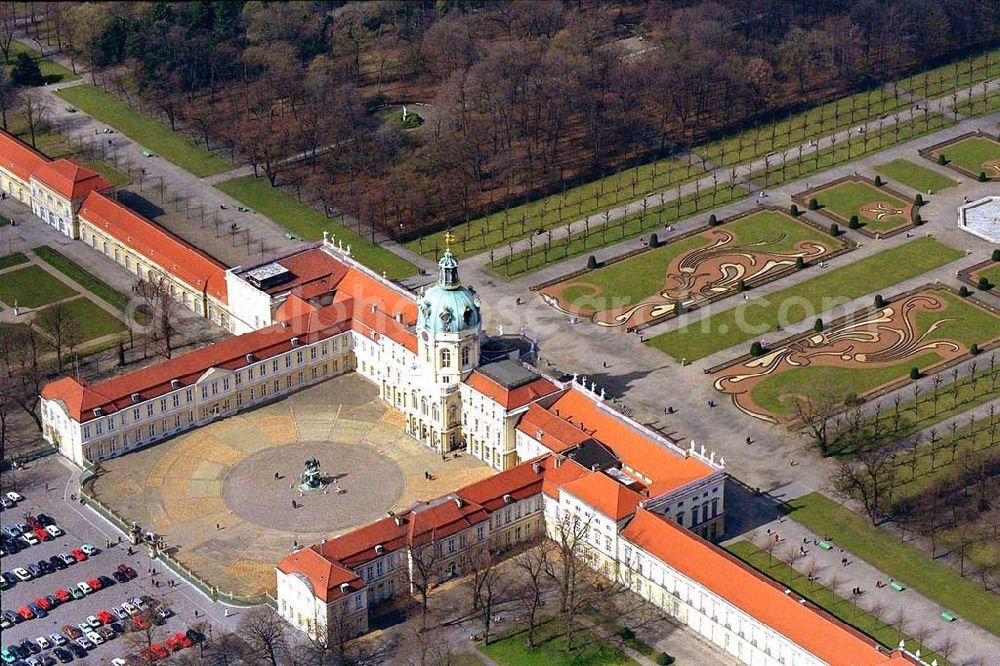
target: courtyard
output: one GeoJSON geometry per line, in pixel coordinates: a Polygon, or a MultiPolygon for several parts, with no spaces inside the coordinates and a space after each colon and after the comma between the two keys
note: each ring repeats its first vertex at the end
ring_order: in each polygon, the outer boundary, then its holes
{"type": "Polygon", "coordinates": [[[146,449],[104,462],[90,492],[119,515],[163,536],[173,557],[223,591],[239,595],[253,595],[274,590],[274,565],[295,546],[316,543],[375,520],[390,510],[398,511],[494,473],[470,457],[452,455],[446,461],[405,434],[403,416],[380,402],[376,386],[351,373],[304,390],[279,401],[237,415],[146,449]],[[302,494],[297,488],[306,459],[318,458],[327,488],[302,494]]]}
{"type": "Polygon", "coordinates": [[[540,293],[545,303],[565,313],[585,317],[602,326],[637,326],[673,315],[678,302],[687,310],[736,293],[742,287],[757,286],[788,274],[800,262],[814,264],[850,248],[853,244],[845,240],[834,238],[808,223],[776,209],[765,209],[734,217],[721,224],[595,270],[546,287],[540,293]]]}
{"type": "Polygon", "coordinates": [[[931,147],[924,152],[925,156],[939,162],[943,157],[945,165],[962,174],[977,179],[982,172],[988,180],[1000,179],[1000,140],[993,136],[981,132],[967,134],[931,147]]]}
{"type": "Polygon", "coordinates": [[[947,288],[926,287],[832,324],[828,329],[794,337],[777,344],[758,357],[742,358],[715,374],[714,387],[730,396],[742,412],[773,423],[790,418],[796,398],[810,396],[814,387],[823,387],[839,396],[854,395],[862,399],[876,391],[905,381],[914,367],[924,374],[973,353],[973,344],[984,350],[1000,337],[1000,323],[997,312],[966,299],[947,288]]]}

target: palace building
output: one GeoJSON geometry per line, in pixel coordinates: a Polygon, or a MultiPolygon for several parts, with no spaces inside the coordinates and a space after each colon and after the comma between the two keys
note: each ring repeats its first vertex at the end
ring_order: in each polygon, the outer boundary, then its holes
{"type": "Polygon", "coordinates": [[[583,377],[546,377],[516,354],[486,359],[480,297],[460,280],[457,260],[447,248],[438,263],[437,283],[415,294],[354,261],[348,247],[329,238],[265,260],[228,268],[116,201],[101,177],[66,160],[51,161],[5,133],[0,133],[0,187],[62,233],[86,244],[141,279],[166,280],[176,301],[236,334],[216,344],[93,384],[67,376],[43,387],[40,403],[44,438],[80,468],[145,447],[346,372],[356,372],[378,386],[380,399],[404,414],[407,434],[438,453],[462,450],[498,471],[496,475],[324,542],[295,550],[276,564],[277,608],[286,621],[319,641],[367,632],[370,612],[394,598],[463,574],[483,549],[504,552],[573,530],[584,545],[583,558],[596,571],[636,593],[745,664],[918,664],[900,649],[891,654],[709,543],[725,528],[725,461],[693,442],[682,446],[626,417],[583,377]]]}

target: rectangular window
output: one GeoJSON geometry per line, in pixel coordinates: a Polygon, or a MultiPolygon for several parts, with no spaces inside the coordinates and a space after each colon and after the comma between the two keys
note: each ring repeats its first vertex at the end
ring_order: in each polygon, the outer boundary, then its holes
{"type": "Polygon", "coordinates": [[[179,407],[180,401],[180,395],[175,393],[172,397],[172,404],[174,408],[175,408],[179,407]]]}
{"type": "Polygon", "coordinates": [[[166,411],[167,406],[166,399],[164,398],[160,400],[160,407],[161,413],[165,411],[166,411]]]}
{"type": "Polygon", "coordinates": [[[310,356],[311,360],[316,360],[317,358],[317,351],[316,347],[312,347],[310,350],[310,356]]]}
{"type": "Polygon", "coordinates": [[[291,355],[286,355],[285,358],[285,367],[290,369],[292,361],[291,356],[291,355]]]}
{"type": "Polygon", "coordinates": [[[191,389],[187,389],[186,392],[186,402],[189,403],[193,400],[193,390],[191,389]]]}
{"type": "Polygon", "coordinates": [[[239,387],[242,383],[242,374],[238,372],[238,373],[235,374],[235,385],[239,387]]]}
{"type": "Polygon", "coordinates": [[[223,381],[223,390],[227,392],[230,388],[230,383],[229,378],[224,378],[223,381]]]}
{"type": "Polygon", "coordinates": [[[219,390],[218,381],[213,381],[211,385],[211,391],[213,396],[218,395],[219,390]]]}
{"type": "Polygon", "coordinates": [[[85,425],[83,429],[83,433],[84,437],[85,440],[89,440],[91,437],[91,428],[89,425],[85,425]]]}
{"type": "Polygon", "coordinates": [[[137,422],[140,418],[140,412],[139,408],[134,408],[133,411],[133,420],[137,422]]]}
{"type": "Polygon", "coordinates": [[[147,416],[149,417],[153,417],[154,413],[154,407],[152,403],[151,402],[147,404],[147,416]]]}
{"type": "Polygon", "coordinates": [[[288,375],[290,376],[286,376],[286,388],[291,388],[293,379],[292,376],[288,375]]]}
{"type": "Polygon", "coordinates": [[[201,389],[201,395],[202,399],[207,399],[208,397],[208,387],[206,386],[202,386],[201,389]]]}
{"type": "Polygon", "coordinates": [[[304,360],[304,355],[302,350],[298,350],[296,354],[296,363],[298,364],[302,364],[304,360]]]}
{"type": "Polygon", "coordinates": [[[279,371],[279,361],[278,359],[274,359],[272,363],[272,371],[276,373],[279,371]]]}

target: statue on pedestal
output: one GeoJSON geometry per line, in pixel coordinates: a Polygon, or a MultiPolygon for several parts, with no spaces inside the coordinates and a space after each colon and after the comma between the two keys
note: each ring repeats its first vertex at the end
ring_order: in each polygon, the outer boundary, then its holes
{"type": "Polygon", "coordinates": [[[320,468],[320,463],[315,457],[311,457],[305,462],[305,466],[300,479],[299,489],[303,491],[311,491],[323,489],[327,485],[322,476],[320,468]]]}

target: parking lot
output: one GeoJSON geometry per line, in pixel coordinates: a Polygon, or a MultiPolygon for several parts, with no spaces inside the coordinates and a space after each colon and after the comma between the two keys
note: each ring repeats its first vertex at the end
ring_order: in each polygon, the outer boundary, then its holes
{"type": "MultiPolygon", "coordinates": [[[[29,567],[63,553],[69,554],[87,543],[97,550],[85,559],[56,569],[27,581],[18,581],[2,593],[2,610],[16,612],[23,607],[60,590],[70,591],[80,583],[104,576],[113,580],[119,565],[125,564],[135,572],[135,578],[99,589],[51,608],[45,616],[21,621],[2,630],[2,646],[6,648],[55,633],[63,633],[62,628],[86,622],[88,617],[121,605],[124,601],[137,597],[148,597],[151,608],[160,603],[174,612],[160,627],[153,623],[148,630],[134,627],[135,620],[116,622],[123,632],[99,645],[91,645],[86,658],[76,657],[75,662],[110,664],[115,659],[128,657],[194,627],[209,637],[231,631],[238,614],[228,612],[173,575],[157,561],[150,561],[145,548],[133,549],[130,555],[128,540],[76,498],[78,472],[55,455],[4,475],[2,493],[15,491],[24,497],[15,507],[4,509],[0,515],[2,525],[26,523],[28,517],[42,513],[54,520],[63,535],[3,556],[0,568],[5,572],[29,567]]],[[[202,649],[197,645],[178,648],[178,652],[202,649]]],[[[55,655],[52,645],[38,655],[55,655]]],[[[143,612],[141,618],[153,617],[152,612],[143,612]]]]}

